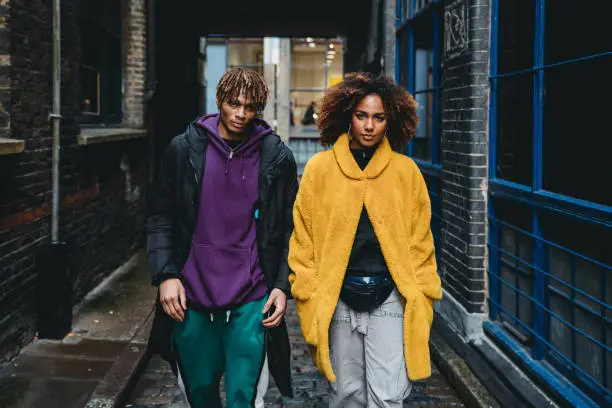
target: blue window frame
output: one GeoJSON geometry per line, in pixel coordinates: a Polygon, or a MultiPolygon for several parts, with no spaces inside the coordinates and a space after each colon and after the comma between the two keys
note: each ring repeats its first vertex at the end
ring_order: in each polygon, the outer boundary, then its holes
{"type": "MultiPolygon", "coordinates": [[[[439,244],[441,231],[440,204],[441,189],[440,142],[440,92],[441,64],[440,55],[442,36],[442,2],[437,0],[396,0],[397,27],[396,32],[396,81],[404,86],[415,98],[419,106],[418,115],[420,120],[415,135],[404,151],[418,163],[425,176],[432,204],[432,230],[437,249],[439,244]]],[[[438,257],[441,251],[437,251],[438,257]]]]}
{"type": "Polygon", "coordinates": [[[550,384],[575,406],[610,405],[612,401],[612,256],[608,248],[612,240],[612,195],[608,185],[612,168],[604,147],[607,113],[598,96],[601,90],[612,90],[612,46],[607,37],[597,31],[607,25],[604,12],[595,7],[577,7],[571,2],[536,0],[492,0],[489,186],[489,288],[490,321],[484,328],[503,342],[532,372],[550,384]]]}
{"type": "Polygon", "coordinates": [[[439,166],[440,160],[440,140],[439,133],[440,111],[440,82],[441,72],[440,55],[442,35],[442,11],[441,2],[430,0],[397,0],[397,14],[398,24],[396,33],[398,61],[397,66],[397,81],[403,85],[415,98],[419,106],[418,115],[420,119],[415,136],[407,148],[407,153],[422,164],[439,166]]]}

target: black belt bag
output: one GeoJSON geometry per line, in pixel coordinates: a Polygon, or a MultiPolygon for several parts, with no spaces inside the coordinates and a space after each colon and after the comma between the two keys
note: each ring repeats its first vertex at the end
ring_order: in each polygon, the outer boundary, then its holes
{"type": "Polygon", "coordinates": [[[364,276],[346,275],[340,294],[340,299],[352,309],[358,312],[369,312],[380,306],[390,295],[395,288],[395,284],[389,275],[364,276]]]}

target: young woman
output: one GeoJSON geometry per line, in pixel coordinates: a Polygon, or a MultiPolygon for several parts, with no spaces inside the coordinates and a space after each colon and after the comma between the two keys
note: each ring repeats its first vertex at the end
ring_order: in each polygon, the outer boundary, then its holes
{"type": "Polygon", "coordinates": [[[303,335],[310,346],[317,366],[331,384],[330,407],[400,407],[411,390],[410,380],[424,379],[431,374],[428,340],[433,317],[432,301],[442,297],[441,283],[437,273],[433,241],[430,227],[431,207],[424,179],[415,163],[405,155],[393,151],[403,148],[413,135],[418,121],[413,97],[389,79],[365,73],[353,73],[345,76],[344,81],[328,91],[321,104],[319,126],[322,144],[333,148],[316,155],[307,163],[294,207],[294,229],[290,242],[289,257],[291,290],[296,303],[303,335]]]}

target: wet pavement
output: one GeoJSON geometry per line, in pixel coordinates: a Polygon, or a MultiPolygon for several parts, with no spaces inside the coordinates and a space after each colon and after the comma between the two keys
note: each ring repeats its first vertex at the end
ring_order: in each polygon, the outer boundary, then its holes
{"type": "Polygon", "coordinates": [[[73,319],[72,331],[62,340],[35,340],[23,349],[15,359],[0,370],[0,408],[84,408],[94,395],[105,394],[112,399],[122,391],[133,372],[139,358],[145,354],[145,340],[148,334],[156,291],[150,284],[145,262],[141,253],[110,283],[101,287],[86,298],[73,319]]]}
{"type": "MultiPolygon", "coordinates": [[[[265,398],[265,407],[270,408],[298,408],[303,407],[322,408],[328,406],[328,384],[316,370],[300,332],[298,319],[296,314],[294,302],[290,301],[287,314],[287,320],[292,348],[292,362],[294,399],[282,397],[272,380],[265,398]]],[[[137,384],[125,408],[189,408],[167,363],[155,356],[150,361],[137,384]]],[[[450,407],[457,408],[465,406],[458,398],[455,392],[435,366],[432,377],[425,381],[414,383],[412,395],[404,402],[404,407],[408,408],[426,407],[433,408],[450,407]]]]}

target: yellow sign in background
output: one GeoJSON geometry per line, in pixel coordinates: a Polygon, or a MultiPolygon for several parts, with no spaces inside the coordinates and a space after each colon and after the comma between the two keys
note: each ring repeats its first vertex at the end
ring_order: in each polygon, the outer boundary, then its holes
{"type": "Polygon", "coordinates": [[[329,87],[332,87],[338,83],[342,81],[342,77],[340,76],[333,76],[329,78],[329,87]]]}

